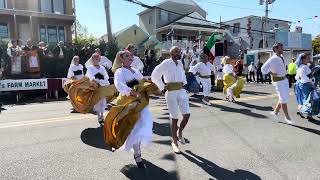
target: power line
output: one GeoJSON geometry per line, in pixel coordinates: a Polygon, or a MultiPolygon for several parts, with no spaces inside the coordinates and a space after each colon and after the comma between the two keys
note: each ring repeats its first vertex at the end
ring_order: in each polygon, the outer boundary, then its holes
{"type": "Polygon", "coordinates": [[[222,3],[213,2],[208,0],[197,0],[200,1],[204,1],[210,4],[212,4],[220,6],[232,8],[245,10],[256,11],[263,11],[265,10],[259,9],[248,8],[242,7],[229,5],[222,3]]]}
{"type": "MultiPolygon", "coordinates": [[[[233,25],[225,24],[212,21],[211,21],[204,19],[195,17],[185,14],[178,13],[173,11],[162,8],[158,6],[153,6],[145,4],[137,0],[123,0],[125,1],[136,4],[148,9],[157,9],[172,13],[178,15],[187,17],[193,19],[199,20],[213,24],[214,27],[214,25],[218,26],[214,28],[219,29],[226,29],[221,27],[219,26],[222,25],[226,27],[231,27],[236,28],[233,25]]],[[[275,34],[272,32],[258,30],[250,29],[251,32],[257,32],[264,33],[275,34]]],[[[237,28],[243,30],[249,30],[248,28],[238,27],[236,27],[237,28]]]]}

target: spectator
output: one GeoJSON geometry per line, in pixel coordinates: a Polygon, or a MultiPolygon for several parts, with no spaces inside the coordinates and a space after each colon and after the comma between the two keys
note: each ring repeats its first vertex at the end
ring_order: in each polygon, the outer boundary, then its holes
{"type": "Polygon", "coordinates": [[[236,75],[239,77],[243,76],[242,75],[243,69],[243,65],[242,65],[240,60],[239,59],[236,63],[235,67],[234,67],[236,75]]]}
{"type": "Polygon", "coordinates": [[[245,76],[247,84],[249,81],[249,76],[248,65],[244,65],[243,72],[244,77],[245,76]]]}
{"type": "Polygon", "coordinates": [[[66,47],[65,47],[63,42],[61,40],[56,47],[53,50],[54,62],[53,60],[52,66],[55,67],[55,73],[54,77],[58,77],[60,78],[65,76],[65,74],[67,74],[66,60],[65,58],[67,51],[66,47]]]}
{"type": "Polygon", "coordinates": [[[261,82],[263,85],[264,81],[263,75],[261,69],[263,65],[263,63],[259,62],[258,65],[257,70],[256,74],[257,72],[257,83],[261,82]]]}
{"type": "Polygon", "coordinates": [[[40,62],[40,66],[41,76],[44,77],[52,77],[52,75],[54,72],[50,66],[51,60],[49,56],[49,50],[45,42],[39,42],[38,47],[38,54],[40,62]]]}
{"type": "Polygon", "coordinates": [[[250,76],[249,77],[250,82],[252,82],[252,76],[253,78],[253,82],[256,82],[255,77],[256,68],[253,62],[249,65],[248,70],[250,76]]]}
{"type": "Polygon", "coordinates": [[[295,83],[296,82],[295,78],[297,70],[297,67],[295,63],[295,58],[292,58],[292,62],[288,65],[288,73],[287,71],[288,75],[289,87],[290,88],[292,87],[292,83],[295,83]]]}
{"type": "Polygon", "coordinates": [[[31,77],[35,78],[36,77],[40,77],[40,64],[38,54],[38,48],[32,44],[32,42],[30,38],[28,41],[27,39],[27,45],[22,48],[23,52],[23,56],[22,58],[24,66],[22,67],[24,68],[23,72],[27,72],[30,73],[31,77]]]}
{"type": "Polygon", "coordinates": [[[18,45],[16,40],[11,40],[11,41],[8,45],[7,53],[10,58],[11,62],[11,75],[20,75],[21,73],[21,57],[22,51],[20,47],[18,45]]]}

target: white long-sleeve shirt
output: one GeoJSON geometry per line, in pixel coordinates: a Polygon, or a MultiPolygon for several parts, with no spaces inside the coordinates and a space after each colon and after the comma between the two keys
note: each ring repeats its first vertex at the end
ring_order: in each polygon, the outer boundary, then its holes
{"type": "Polygon", "coordinates": [[[139,70],[132,68],[133,72],[126,68],[122,67],[122,68],[117,69],[114,76],[114,81],[116,89],[119,91],[120,95],[125,96],[123,95],[130,96],[131,89],[133,88],[128,87],[127,84],[129,82],[133,80],[137,80],[139,81],[143,79],[143,75],[141,74],[139,70]]]}
{"type": "Polygon", "coordinates": [[[99,66],[99,68],[98,68],[93,65],[91,65],[87,67],[87,70],[86,75],[90,80],[94,80],[101,86],[106,86],[110,85],[109,81],[109,77],[104,67],[103,66],[99,66]],[[94,76],[99,73],[100,73],[105,78],[101,79],[98,79],[94,76]]]}
{"type": "Polygon", "coordinates": [[[140,71],[140,72],[143,71],[144,67],[144,65],[142,61],[138,56],[134,56],[133,59],[133,63],[132,61],[131,67],[140,71]]]}
{"type": "Polygon", "coordinates": [[[309,78],[308,75],[311,74],[312,71],[311,70],[307,65],[303,64],[302,65],[301,64],[297,70],[297,73],[295,77],[296,80],[302,82],[300,83],[305,83],[312,82],[312,79],[309,78]]]}
{"type": "Polygon", "coordinates": [[[103,66],[108,69],[111,69],[112,67],[112,61],[110,61],[107,57],[103,56],[101,56],[99,64],[103,66]]]}
{"type": "Polygon", "coordinates": [[[248,71],[251,72],[255,72],[256,71],[256,67],[255,66],[251,64],[250,66],[249,64],[248,71]]]}
{"type": "Polygon", "coordinates": [[[83,70],[83,66],[81,64],[77,65],[72,64],[72,66],[71,64],[68,70],[67,78],[71,78],[73,77],[78,80],[79,79],[83,78],[84,77],[83,70]],[[81,74],[77,75],[76,76],[74,72],[76,71],[80,71],[83,73],[81,74]]]}
{"type": "Polygon", "coordinates": [[[176,63],[171,59],[165,59],[160,65],[156,66],[156,67],[152,73],[151,76],[152,81],[156,84],[161,91],[164,90],[165,86],[165,85],[162,80],[162,76],[164,77],[164,81],[165,83],[169,83],[182,82],[184,85],[187,84],[186,77],[182,62],[180,60],[176,61],[178,62],[178,64],[174,64],[176,63]]]}
{"type": "Polygon", "coordinates": [[[213,73],[211,72],[215,73],[215,67],[209,62],[206,63],[200,62],[198,63],[192,68],[192,72],[193,74],[200,73],[201,76],[209,76],[213,73]]]}
{"type": "Polygon", "coordinates": [[[261,69],[262,73],[263,74],[267,74],[271,72],[277,74],[277,77],[285,77],[286,75],[286,65],[285,60],[275,54],[273,56],[268,59],[266,63],[265,62],[261,69]]]}

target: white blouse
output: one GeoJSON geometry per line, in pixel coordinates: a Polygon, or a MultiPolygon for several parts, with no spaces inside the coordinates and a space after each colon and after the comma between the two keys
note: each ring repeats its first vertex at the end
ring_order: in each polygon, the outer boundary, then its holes
{"type": "Polygon", "coordinates": [[[83,78],[84,77],[83,70],[83,66],[81,64],[77,65],[71,64],[73,65],[70,65],[67,76],[67,78],[71,78],[73,77],[78,80],[79,79],[83,78]],[[76,71],[81,71],[82,73],[83,74],[75,75],[74,72],[76,71]]]}
{"type": "Polygon", "coordinates": [[[261,70],[263,74],[267,74],[271,72],[277,74],[277,77],[285,77],[286,75],[286,63],[284,59],[280,57],[275,54],[270,58],[268,59],[266,63],[265,62],[261,69],[261,70]]]}
{"type": "Polygon", "coordinates": [[[90,80],[94,80],[101,86],[106,86],[110,85],[109,80],[108,82],[109,77],[104,67],[103,66],[99,66],[99,68],[98,68],[93,65],[91,65],[87,67],[87,70],[86,75],[90,80]],[[100,73],[102,76],[103,74],[103,79],[98,79],[94,76],[97,74],[100,73]]]}
{"type": "Polygon", "coordinates": [[[209,76],[213,73],[211,72],[215,73],[215,67],[209,62],[206,63],[200,62],[196,64],[192,70],[193,74],[200,73],[201,76],[209,76]]]}
{"type": "Polygon", "coordinates": [[[139,70],[132,68],[133,72],[126,68],[122,67],[122,68],[117,69],[114,76],[114,81],[116,89],[119,91],[120,95],[124,96],[130,96],[130,91],[131,93],[132,88],[128,87],[127,84],[129,82],[133,80],[135,80],[139,81],[143,79],[143,75],[141,74],[139,70]]]}
{"type": "Polygon", "coordinates": [[[103,56],[101,56],[100,63],[99,64],[107,68],[107,69],[111,69],[112,67],[112,61],[110,61],[107,57],[103,56]]]}
{"type": "Polygon", "coordinates": [[[164,77],[164,81],[165,83],[169,83],[182,82],[184,85],[187,84],[185,72],[182,62],[179,59],[177,66],[175,63],[172,59],[166,59],[159,65],[155,68],[151,75],[151,77],[152,81],[156,84],[161,91],[164,90],[165,86],[165,85],[162,80],[162,76],[164,77]]]}
{"type": "Polygon", "coordinates": [[[312,82],[312,79],[309,78],[308,75],[311,74],[312,71],[311,70],[307,65],[302,64],[302,66],[301,64],[297,70],[297,73],[295,77],[296,80],[302,82],[300,83],[305,83],[312,82]]]}
{"type": "Polygon", "coordinates": [[[144,67],[144,65],[142,61],[138,56],[134,56],[133,59],[133,63],[132,61],[131,67],[140,71],[143,71],[144,67]]]}

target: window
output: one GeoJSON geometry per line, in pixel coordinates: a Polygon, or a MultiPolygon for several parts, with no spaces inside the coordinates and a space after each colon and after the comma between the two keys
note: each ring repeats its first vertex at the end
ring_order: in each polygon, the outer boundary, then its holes
{"type": "Polygon", "coordinates": [[[65,31],[64,27],[58,27],[59,41],[63,41],[64,43],[65,39],[65,31]]]}
{"type": "Polygon", "coordinates": [[[163,21],[169,21],[168,17],[169,18],[168,12],[163,10],[160,10],[160,20],[163,21]]]}
{"type": "Polygon", "coordinates": [[[280,26],[277,24],[275,24],[274,27],[277,28],[280,26]]]}
{"type": "Polygon", "coordinates": [[[2,23],[0,23],[0,38],[9,38],[9,35],[8,24],[2,23]]]}
{"type": "Polygon", "coordinates": [[[57,43],[58,41],[57,30],[55,26],[49,26],[47,27],[48,35],[48,43],[57,43]]]}
{"type": "Polygon", "coordinates": [[[239,33],[240,31],[240,23],[235,23],[233,26],[233,33],[239,33]]]}
{"type": "Polygon", "coordinates": [[[64,1],[65,0],[53,0],[53,12],[57,14],[65,14],[64,1]]]}
{"type": "Polygon", "coordinates": [[[65,0],[39,0],[39,7],[41,12],[49,13],[64,14],[65,14],[65,0]]]}
{"type": "Polygon", "coordinates": [[[47,31],[45,26],[41,25],[40,28],[40,41],[47,42],[47,31]]]}
{"type": "Polygon", "coordinates": [[[49,43],[57,43],[59,41],[65,41],[65,29],[64,27],[50,26],[41,25],[40,28],[40,40],[49,43]]]}
{"type": "Polygon", "coordinates": [[[0,0],[0,8],[6,8],[6,0],[0,0]]]}
{"type": "Polygon", "coordinates": [[[182,40],[182,36],[177,36],[177,40],[181,40],[180,41],[182,40]]]}
{"type": "Polygon", "coordinates": [[[151,17],[149,17],[149,24],[151,24],[151,17]]]}
{"type": "Polygon", "coordinates": [[[134,35],[138,34],[137,33],[136,29],[135,31],[134,29],[134,35]]]}
{"type": "Polygon", "coordinates": [[[52,1],[50,0],[39,0],[40,6],[40,11],[43,12],[48,13],[52,13],[52,1]]]}

